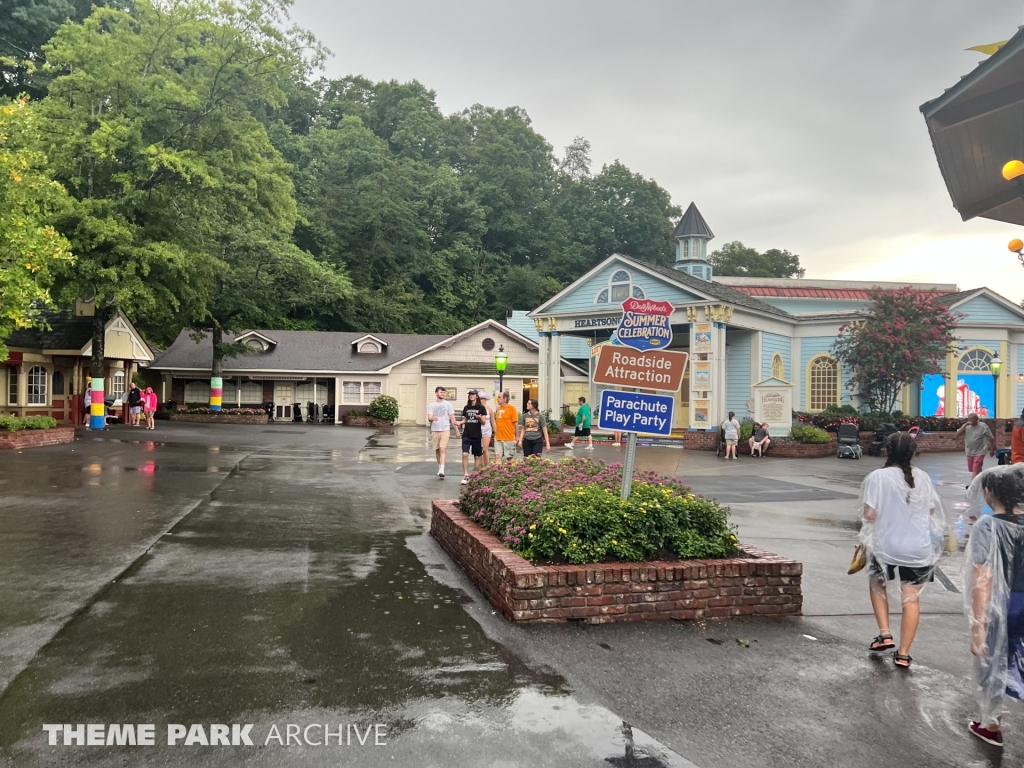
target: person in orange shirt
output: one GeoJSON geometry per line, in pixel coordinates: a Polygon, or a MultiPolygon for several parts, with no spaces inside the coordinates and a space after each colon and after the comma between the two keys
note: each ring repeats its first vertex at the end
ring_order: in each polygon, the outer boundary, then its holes
{"type": "Polygon", "coordinates": [[[510,460],[514,458],[516,450],[516,427],[519,415],[517,409],[510,404],[510,396],[508,392],[498,393],[498,408],[494,411],[493,416],[495,427],[495,445],[496,463],[500,463],[506,458],[510,460]]]}
{"type": "Polygon", "coordinates": [[[1022,410],[1021,416],[1016,422],[1012,430],[1011,441],[1011,464],[1024,463],[1024,410],[1022,410]]]}

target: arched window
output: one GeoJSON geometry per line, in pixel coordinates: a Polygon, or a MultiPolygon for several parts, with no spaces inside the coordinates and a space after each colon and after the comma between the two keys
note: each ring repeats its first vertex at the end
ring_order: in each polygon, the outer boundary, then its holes
{"type": "Polygon", "coordinates": [[[784,381],[785,379],[785,372],[783,359],[780,353],[776,352],[773,356],[771,364],[771,376],[777,379],[784,381]]]}
{"type": "Polygon", "coordinates": [[[209,401],[209,391],[210,389],[208,381],[189,381],[185,387],[185,400],[186,404],[206,405],[209,401]]]}
{"type": "Polygon", "coordinates": [[[58,371],[54,371],[52,378],[52,395],[65,395],[64,387],[65,387],[63,374],[58,371]]]}
{"type": "Polygon", "coordinates": [[[987,351],[983,349],[973,349],[966,352],[960,359],[958,367],[958,372],[965,373],[991,373],[990,364],[993,356],[987,351]]]}
{"type": "Polygon", "coordinates": [[[831,405],[838,405],[841,399],[839,387],[840,382],[838,361],[829,355],[819,355],[811,360],[808,366],[807,390],[808,394],[808,411],[820,411],[831,405]]]}
{"type": "Polygon", "coordinates": [[[27,388],[27,401],[28,405],[47,405],[47,372],[45,368],[41,366],[34,366],[28,371],[27,388]]]}
{"type": "Polygon", "coordinates": [[[602,288],[597,295],[594,304],[620,303],[630,298],[645,299],[646,294],[643,288],[638,285],[633,284],[631,276],[628,271],[620,269],[613,273],[606,288],[602,288]]]}

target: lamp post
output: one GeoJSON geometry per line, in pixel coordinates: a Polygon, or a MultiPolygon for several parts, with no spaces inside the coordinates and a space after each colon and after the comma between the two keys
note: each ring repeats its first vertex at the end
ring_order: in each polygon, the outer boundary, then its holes
{"type": "Polygon", "coordinates": [[[996,418],[998,415],[998,382],[1002,366],[1002,362],[998,355],[994,355],[990,361],[990,371],[994,381],[994,399],[995,401],[994,412],[991,417],[996,418]]]}
{"type": "Polygon", "coordinates": [[[507,356],[502,345],[500,345],[498,352],[495,357],[495,364],[496,370],[499,376],[499,393],[503,393],[503,378],[507,365],[507,356]]]}

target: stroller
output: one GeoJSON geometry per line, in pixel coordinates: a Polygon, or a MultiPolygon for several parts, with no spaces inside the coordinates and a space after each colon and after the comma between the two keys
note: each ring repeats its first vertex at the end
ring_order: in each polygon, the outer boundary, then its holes
{"type": "Polygon", "coordinates": [[[875,429],[872,442],[868,448],[868,456],[880,456],[884,447],[886,439],[891,435],[899,431],[894,423],[888,422],[883,422],[875,429]]]}
{"type": "Polygon", "coordinates": [[[860,460],[862,454],[862,448],[859,441],[859,429],[857,424],[851,423],[845,423],[839,425],[838,434],[838,445],[837,458],[848,458],[860,460]]]}

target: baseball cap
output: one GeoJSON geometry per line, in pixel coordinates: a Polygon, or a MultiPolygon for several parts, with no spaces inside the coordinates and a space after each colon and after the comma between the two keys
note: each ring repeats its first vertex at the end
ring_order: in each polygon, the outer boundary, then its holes
{"type": "Polygon", "coordinates": [[[486,391],[479,391],[478,394],[478,399],[489,399],[489,396],[486,391]]]}

